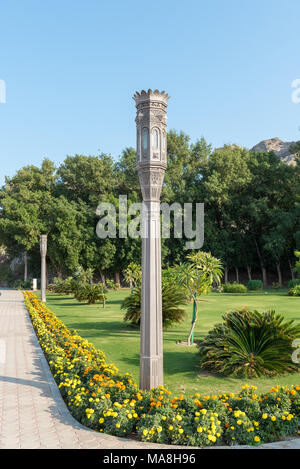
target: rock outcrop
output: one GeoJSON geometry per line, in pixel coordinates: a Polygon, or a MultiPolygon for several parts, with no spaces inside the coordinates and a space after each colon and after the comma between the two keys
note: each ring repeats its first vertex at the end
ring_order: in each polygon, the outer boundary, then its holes
{"type": "Polygon", "coordinates": [[[259,143],[252,148],[251,151],[258,152],[268,152],[272,151],[281,159],[286,163],[290,165],[295,165],[295,156],[291,155],[289,150],[291,145],[295,144],[297,142],[285,142],[277,138],[271,138],[273,139],[264,140],[259,143]]]}

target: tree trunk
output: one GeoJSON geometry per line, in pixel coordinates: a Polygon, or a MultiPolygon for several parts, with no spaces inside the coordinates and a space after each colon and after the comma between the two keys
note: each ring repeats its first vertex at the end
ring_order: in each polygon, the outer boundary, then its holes
{"type": "Polygon", "coordinates": [[[105,286],[105,276],[101,269],[99,269],[100,276],[101,280],[101,281],[105,286]]]}
{"type": "Polygon", "coordinates": [[[263,258],[262,257],[258,244],[255,238],[255,243],[257,251],[257,252],[259,259],[261,268],[263,280],[263,287],[266,288],[267,288],[268,283],[267,278],[267,273],[263,258]]]}
{"type": "Polygon", "coordinates": [[[252,280],[251,273],[251,268],[248,264],[247,266],[247,270],[249,282],[250,281],[252,280]]]}
{"type": "Polygon", "coordinates": [[[115,273],[115,282],[117,287],[120,288],[120,272],[118,271],[116,272],[115,273]]]}
{"type": "Polygon", "coordinates": [[[262,264],[261,263],[261,267],[263,279],[263,284],[264,288],[267,288],[268,284],[267,275],[266,267],[262,264]]]}
{"type": "Polygon", "coordinates": [[[293,269],[292,264],[289,258],[288,257],[288,262],[291,274],[292,279],[293,279],[295,278],[293,269]]]}
{"type": "Polygon", "coordinates": [[[224,282],[227,283],[228,283],[228,268],[229,267],[225,266],[224,273],[224,282]]]}
{"type": "Polygon", "coordinates": [[[57,271],[57,276],[60,280],[62,277],[62,271],[57,271]]]}
{"type": "Polygon", "coordinates": [[[24,282],[28,281],[27,280],[28,274],[28,260],[27,253],[25,250],[24,255],[24,282]]]}
{"type": "Polygon", "coordinates": [[[195,318],[192,324],[187,341],[187,345],[190,346],[191,346],[191,338],[197,321],[198,311],[198,302],[196,299],[195,303],[196,307],[195,308],[195,318]]]}
{"type": "Polygon", "coordinates": [[[278,275],[278,282],[282,288],[282,275],[281,271],[280,262],[276,262],[276,266],[278,275]]]}
{"type": "Polygon", "coordinates": [[[239,283],[239,268],[237,267],[235,267],[236,275],[236,282],[239,283]]]}

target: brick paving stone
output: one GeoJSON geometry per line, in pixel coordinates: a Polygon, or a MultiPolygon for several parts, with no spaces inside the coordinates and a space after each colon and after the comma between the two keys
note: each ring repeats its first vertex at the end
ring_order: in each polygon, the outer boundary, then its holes
{"type": "MultiPolygon", "coordinates": [[[[22,292],[6,289],[2,289],[0,299],[0,340],[5,341],[6,354],[4,363],[0,363],[0,449],[36,449],[56,448],[69,449],[75,448],[88,449],[96,448],[109,449],[163,449],[170,448],[175,449],[181,447],[155,444],[148,444],[126,438],[115,437],[88,429],[77,422],[70,414],[62,398],[50,371],[47,362],[39,345],[23,300],[22,292]]],[[[255,448],[264,448],[300,449],[300,439],[264,445],[255,448]]],[[[235,447],[241,449],[247,447],[235,447]]]]}

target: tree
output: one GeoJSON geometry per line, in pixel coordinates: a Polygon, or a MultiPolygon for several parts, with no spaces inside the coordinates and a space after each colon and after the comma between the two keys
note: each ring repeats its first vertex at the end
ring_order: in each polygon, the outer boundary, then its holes
{"type": "Polygon", "coordinates": [[[214,257],[210,253],[198,251],[197,253],[194,253],[187,256],[188,262],[177,266],[174,270],[174,277],[177,281],[189,294],[194,306],[192,324],[189,335],[188,334],[187,345],[189,346],[193,344],[193,336],[194,330],[198,317],[198,303],[199,301],[198,296],[205,295],[209,293],[214,282],[218,285],[221,281],[223,268],[220,260],[214,257]]]}
{"type": "Polygon", "coordinates": [[[63,196],[53,199],[51,204],[49,204],[47,212],[47,222],[44,223],[47,227],[48,241],[47,255],[58,276],[61,277],[64,271],[72,273],[76,270],[81,263],[81,254],[87,240],[85,236],[86,219],[85,204],[82,202],[69,201],[63,196]]]}
{"type": "MultiPolygon", "coordinates": [[[[25,260],[27,260],[27,255],[30,251],[37,250],[39,245],[39,234],[47,232],[47,214],[49,206],[52,202],[54,186],[56,182],[55,167],[51,160],[45,159],[42,163],[41,168],[34,166],[27,166],[18,171],[12,178],[6,178],[5,185],[1,188],[0,193],[1,214],[0,217],[0,236],[4,244],[9,255],[13,258],[25,253],[25,260]]],[[[27,270],[27,262],[25,268],[25,273],[27,270]]]]}
{"type": "Polygon", "coordinates": [[[140,264],[136,264],[132,261],[123,272],[124,278],[127,283],[129,283],[131,289],[133,290],[133,288],[137,287],[141,282],[141,266],[140,264]]]}
{"type": "Polygon", "coordinates": [[[298,277],[300,278],[300,251],[295,251],[295,255],[298,260],[296,262],[294,270],[298,277]]]}
{"type": "Polygon", "coordinates": [[[77,201],[80,200],[94,207],[94,210],[96,210],[97,205],[111,194],[116,185],[116,177],[114,165],[112,157],[103,153],[98,156],[86,156],[82,155],[68,156],[61,165],[58,170],[58,176],[57,193],[63,195],[69,200],[77,201]]]}

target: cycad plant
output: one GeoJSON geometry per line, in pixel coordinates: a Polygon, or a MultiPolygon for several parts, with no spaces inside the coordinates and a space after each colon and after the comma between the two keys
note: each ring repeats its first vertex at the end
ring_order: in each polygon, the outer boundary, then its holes
{"type": "Polygon", "coordinates": [[[256,311],[251,312],[245,309],[240,311],[233,311],[226,314],[223,318],[224,322],[215,326],[213,330],[199,343],[200,363],[201,367],[225,375],[234,375],[248,378],[257,377],[264,375],[271,376],[297,371],[299,367],[291,361],[293,352],[292,341],[300,336],[300,326],[291,321],[285,321],[284,317],[272,311],[260,313],[256,311]]]}
{"type": "MultiPolygon", "coordinates": [[[[179,323],[183,321],[185,314],[185,310],[181,306],[187,304],[187,296],[185,290],[167,279],[162,279],[162,305],[163,327],[166,328],[175,323],[179,323]]],[[[137,286],[130,296],[124,299],[121,308],[126,310],[124,321],[129,321],[133,324],[138,325],[140,324],[141,308],[141,287],[137,286]]]]}
{"type": "Polygon", "coordinates": [[[80,287],[77,291],[75,297],[79,302],[86,302],[89,304],[95,304],[97,301],[101,302],[100,301],[104,302],[106,298],[105,294],[107,291],[104,287],[102,283],[98,283],[100,284],[85,284],[80,287]]]}

